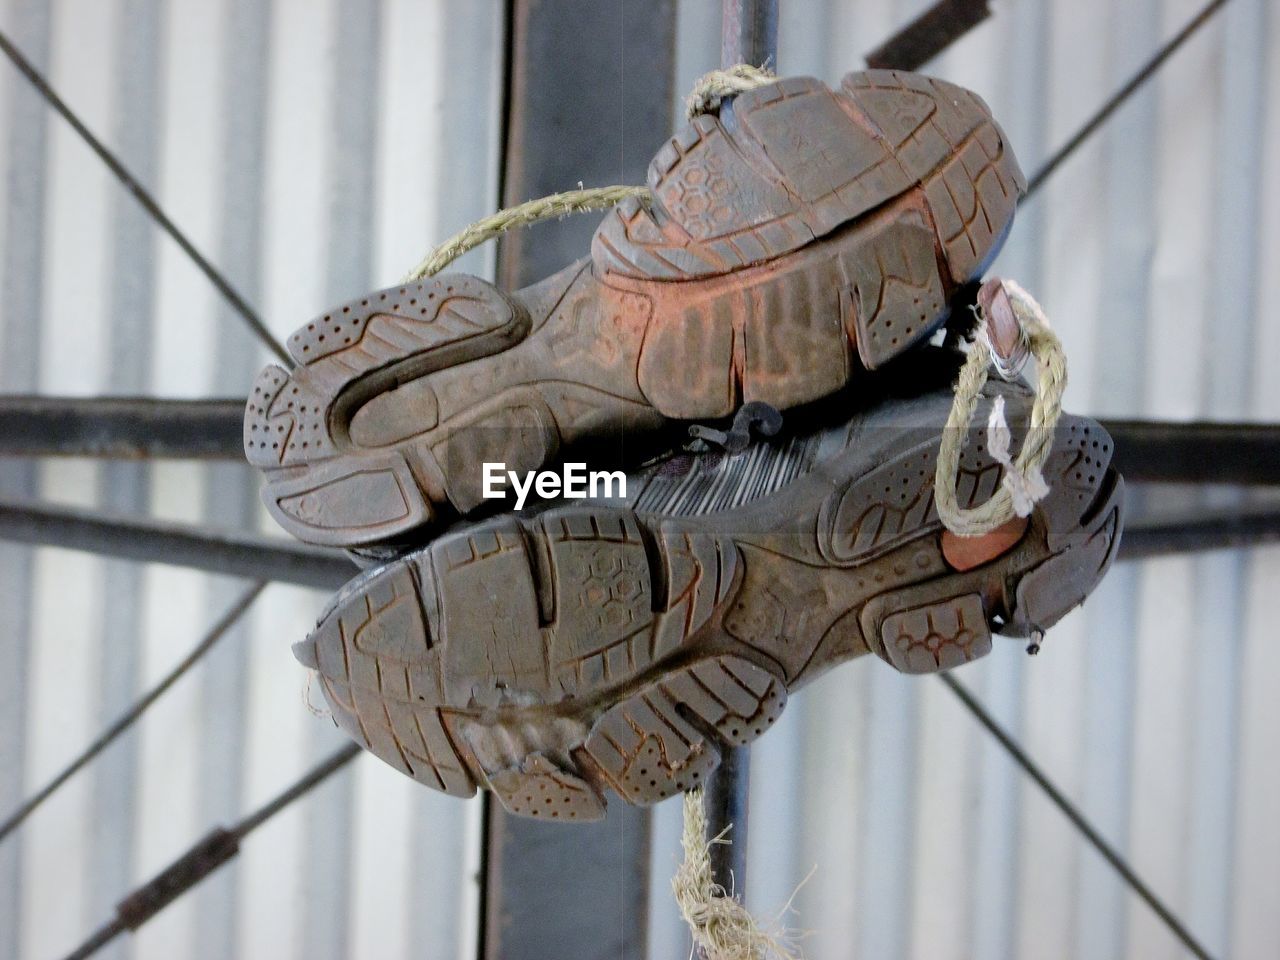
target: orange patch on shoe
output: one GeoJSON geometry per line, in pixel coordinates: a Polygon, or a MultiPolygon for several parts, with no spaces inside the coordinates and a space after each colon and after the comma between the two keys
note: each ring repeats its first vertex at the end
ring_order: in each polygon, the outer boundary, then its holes
{"type": "Polygon", "coordinates": [[[941,547],[944,558],[953,569],[959,572],[968,571],[997,558],[1013,547],[1023,536],[1030,521],[1026,518],[1015,517],[992,532],[979,537],[962,537],[947,530],[942,533],[941,547]]]}

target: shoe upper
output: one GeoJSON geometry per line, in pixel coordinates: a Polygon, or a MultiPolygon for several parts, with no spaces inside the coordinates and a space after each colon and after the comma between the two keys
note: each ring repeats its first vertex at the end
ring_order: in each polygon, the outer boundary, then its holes
{"type": "Polygon", "coordinates": [[[907,72],[875,70],[847,74],[837,91],[809,77],[788,78],[728,99],[718,113],[696,116],[657,152],[648,172],[653,203],[629,200],[608,214],[595,235],[592,254],[597,271],[631,278],[679,280],[710,276],[761,263],[797,249],[914,188],[922,191],[953,283],[963,283],[979,275],[1003,240],[1026,182],[1004,135],[980,97],[957,85],[907,72]]]}

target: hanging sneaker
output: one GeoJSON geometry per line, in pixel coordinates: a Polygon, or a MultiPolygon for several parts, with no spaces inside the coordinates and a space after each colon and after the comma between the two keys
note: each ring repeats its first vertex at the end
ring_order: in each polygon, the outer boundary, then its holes
{"type": "MultiPolygon", "coordinates": [[[[1121,532],[1122,480],[1111,467],[1111,439],[1095,421],[1064,415],[1043,473],[1052,490],[1031,515],[983,537],[964,540],[942,529],[932,499],[935,457],[952,398],[942,391],[907,400],[891,400],[811,433],[754,442],[741,454],[676,455],[630,477],[624,501],[560,503],[540,512],[465,524],[411,555],[365,573],[342,590],[295,655],[315,672],[338,725],[381,759],[422,783],[461,797],[487,787],[511,813],[553,820],[587,820],[603,816],[606,792],[638,805],[652,803],[705,782],[726,747],[751,743],[777,720],[790,692],[844,661],[871,653],[905,673],[929,673],[962,665],[991,651],[993,632],[1022,638],[1044,631],[1085,598],[1112,562],[1121,532]]],[[[984,502],[997,489],[1002,469],[984,450],[984,432],[973,429],[961,460],[958,488],[962,507],[984,502]]],[[[995,392],[1002,392],[1015,442],[1025,433],[1032,401],[1025,389],[990,384],[974,422],[984,423],[995,392]]]]}
{"type": "Polygon", "coordinates": [[[1025,181],[999,127],[980,98],[955,85],[910,73],[872,71],[849,74],[837,91],[810,77],[781,80],[724,102],[717,115],[697,116],[659,150],[648,171],[652,201],[629,200],[608,213],[595,235],[590,257],[527,289],[510,294],[470,275],[443,275],[386,289],[335,308],[298,330],[287,342],[298,368],[266,367],[248,399],[244,431],[246,456],[265,473],[264,500],[274,518],[293,535],[312,543],[356,547],[398,540],[437,520],[473,510],[483,501],[482,463],[498,461],[519,472],[539,468],[587,437],[650,430],[669,420],[719,418],[754,400],[782,410],[826,396],[930,337],[946,321],[951,294],[980,275],[1004,241],[1025,181]]]}

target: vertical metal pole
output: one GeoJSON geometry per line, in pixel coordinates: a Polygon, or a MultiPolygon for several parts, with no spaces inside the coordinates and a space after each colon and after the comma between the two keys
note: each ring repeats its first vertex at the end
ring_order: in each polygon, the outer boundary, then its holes
{"type": "Polygon", "coordinates": [[[710,850],[710,860],[715,880],[727,890],[741,896],[745,891],[747,841],[749,768],[749,747],[738,747],[725,750],[720,765],[708,780],[705,795],[705,802],[707,806],[708,840],[714,839],[728,827],[733,827],[725,838],[730,843],[713,843],[710,850]]]}
{"type": "MultiPolygon", "coordinates": [[[[720,765],[707,783],[706,794],[709,839],[718,835],[728,826],[732,825],[728,844],[714,844],[711,849],[711,864],[716,880],[726,889],[742,894],[745,890],[748,813],[749,751],[746,747],[726,750],[720,765]]],[[[776,71],[777,46],[778,0],[723,0],[722,47],[721,56],[723,69],[738,63],[767,65],[776,71]]]]}
{"type": "MultiPolygon", "coordinates": [[[[510,0],[510,67],[502,201],[509,204],[584,184],[643,183],[648,163],[671,129],[673,99],[675,0],[556,0],[510,0]]],[[[481,960],[645,960],[647,945],[651,812],[613,798],[604,821],[587,824],[548,823],[512,816],[487,797],[481,960]]],[[[541,279],[587,253],[599,217],[581,216],[510,233],[500,245],[499,278],[513,289],[541,279]]]]}
{"type": "Polygon", "coordinates": [[[778,0],[723,0],[722,23],[721,65],[725,69],[740,62],[756,66],[766,66],[777,71],[778,0]]]}

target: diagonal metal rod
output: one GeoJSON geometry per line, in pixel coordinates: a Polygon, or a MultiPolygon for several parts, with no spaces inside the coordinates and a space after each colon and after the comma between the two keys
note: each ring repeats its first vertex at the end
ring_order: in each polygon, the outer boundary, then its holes
{"type": "Polygon", "coordinates": [[[1191,21],[1161,47],[1153,57],[1126,83],[1109,98],[1082,127],[1037,170],[1028,181],[1027,197],[1034,195],[1049,177],[1105,123],[1118,108],[1143,86],[1171,56],[1223,7],[1229,0],[1211,0],[1191,21]]]}
{"type": "Polygon", "coordinates": [[[267,585],[264,581],[259,581],[246,590],[181,662],[124,713],[113,722],[78,756],[42,788],[26,800],[19,808],[0,824],[0,843],[10,834],[66,782],[89,763],[135,723],[165,692],[206,654],[239,620],[267,585]]]}
{"type": "Polygon", "coordinates": [[[1065,815],[1092,846],[1120,875],[1134,892],[1155,912],[1182,944],[1198,958],[1211,960],[1211,955],[1135,872],[1132,868],[1041,769],[963,684],[947,672],[938,676],[1023,770],[1040,788],[1049,800],[1065,815]]]}
{"type": "Polygon", "coordinates": [[[25,56],[4,32],[0,30],[0,48],[19,71],[103,162],[120,182],[135,198],[153,220],[186,254],[243,320],[258,340],[287,366],[292,366],[292,361],[282,346],[272,335],[258,315],[231,283],[201,252],[160,206],[151,194],[110,150],[94,135],[51,86],[46,78],[25,56]]]}
{"type": "Polygon", "coordinates": [[[916,70],[939,54],[966,33],[990,16],[989,0],[939,0],[916,18],[867,55],[866,62],[869,67],[902,70],[916,70]]]}
{"type": "Polygon", "coordinates": [[[232,828],[216,828],[151,880],[133,891],[118,904],[115,916],[67,956],[66,960],[82,960],[91,956],[126,931],[135,931],[206,877],[238,854],[240,842],[265,822],[318,786],[361,753],[361,748],[353,742],[339,749],[270,801],[242,819],[232,828]]]}

